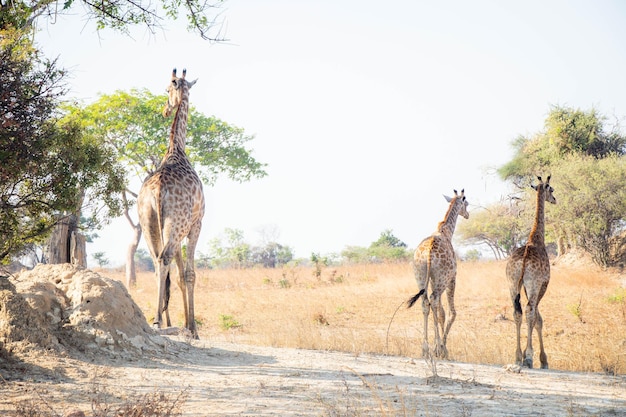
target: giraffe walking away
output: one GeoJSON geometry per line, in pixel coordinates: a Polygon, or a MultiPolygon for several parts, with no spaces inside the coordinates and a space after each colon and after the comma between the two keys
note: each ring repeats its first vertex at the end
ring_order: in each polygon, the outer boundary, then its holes
{"type": "Polygon", "coordinates": [[[514,319],[516,327],[516,364],[533,368],[533,362],[532,332],[536,327],[540,348],[540,361],[542,370],[548,368],[547,356],[545,352],[542,334],[543,320],[538,308],[539,303],[545,294],[550,278],[550,262],[545,246],[544,206],[546,201],[552,204],[556,204],[556,200],[553,194],[553,188],[550,184],[550,175],[545,182],[538,176],[539,183],[535,186],[531,186],[536,192],[536,208],[534,224],[532,228],[526,245],[517,249],[511,254],[506,267],[506,275],[509,283],[510,293],[514,309],[514,319]],[[527,325],[527,347],[522,355],[520,339],[521,335],[522,309],[520,299],[522,286],[527,297],[528,303],[525,310],[527,325]]]}
{"type": "Polygon", "coordinates": [[[412,307],[423,294],[423,306],[424,326],[422,350],[422,356],[426,358],[430,356],[428,340],[428,317],[431,310],[433,314],[435,342],[434,353],[436,357],[447,358],[448,354],[446,346],[447,338],[451,327],[456,317],[456,311],[454,305],[454,295],[456,280],[456,257],[452,243],[452,239],[458,215],[468,219],[469,215],[467,210],[468,202],[462,189],[460,196],[454,189],[454,198],[445,197],[450,204],[444,219],[439,224],[436,232],[422,241],[414,253],[413,266],[419,292],[407,301],[408,308],[412,307]],[[445,290],[448,301],[449,317],[446,324],[446,316],[440,299],[445,290]],[[428,290],[429,282],[432,292],[429,299],[428,290]],[[441,329],[441,337],[438,325],[441,329]]]}
{"type": "Polygon", "coordinates": [[[187,70],[183,70],[182,77],[177,77],[174,68],[168,90],[168,99],[162,115],[168,117],[176,110],[171,128],[168,149],[156,171],[147,177],[140,190],[137,202],[139,221],[155,266],[158,289],[158,297],[154,323],[155,327],[162,328],[162,313],[166,312],[167,326],[171,326],[168,308],[170,284],[171,262],[175,260],[179,276],[178,283],[182,293],[185,319],[185,326],[191,333],[194,338],[198,338],[194,315],[194,301],[195,271],[194,262],[195,250],[201,229],[205,206],[202,182],[192,166],[185,152],[187,124],[189,105],[189,90],[197,81],[188,82],[185,78],[187,70]],[[187,237],[186,259],[184,264],[180,243],[187,237]]]}

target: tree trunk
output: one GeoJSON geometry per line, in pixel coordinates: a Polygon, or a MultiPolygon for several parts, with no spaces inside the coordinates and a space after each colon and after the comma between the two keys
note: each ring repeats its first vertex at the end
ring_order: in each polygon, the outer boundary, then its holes
{"type": "Polygon", "coordinates": [[[54,264],[69,263],[83,267],[87,267],[86,244],[86,240],[84,236],[78,232],[77,216],[73,215],[63,215],[54,228],[48,242],[47,255],[47,263],[54,264]]]}
{"type": "Polygon", "coordinates": [[[85,236],[74,229],[70,235],[70,259],[72,264],[87,268],[86,240],[85,236]]]}
{"type": "Polygon", "coordinates": [[[47,263],[54,264],[65,263],[69,263],[69,242],[68,238],[69,234],[69,221],[67,217],[58,221],[51,234],[48,243],[46,258],[47,263]]]}
{"type": "Polygon", "coordinates": [[[135,256],[142,234],[141,226],[138,223],[137,225],[133,225],[134,237],[128,247],[126,266],[126,280],[127,288],[130,288],[136,286],[136,275],[135,256]]]}

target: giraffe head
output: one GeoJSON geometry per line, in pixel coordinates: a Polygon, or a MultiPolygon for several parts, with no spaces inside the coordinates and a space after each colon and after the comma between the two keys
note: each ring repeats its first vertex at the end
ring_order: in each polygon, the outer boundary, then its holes
{"type": "Polygon", "coordinates": [[[184,98],[188,98],[189,90],[197,81],[197,79],[190,82],[185,79],[186,73],[186,69],[183,69],[182,77],[176,77],[176,70],[174,67],[172,74],[171,81],[167,88],[168,99],[163,112],[164,117],[169,117],[174,109],[178,108],[178,107],[184,98]]]}
{"type": "Polygon", "coordinates": [[[538,178],[539,183],[535,186],[536,185],[531,185],[532,188],[539,193],[543,193],[544,196],[543,199],[548,202],[552,204],[556,204],[556,199],[553,195],[553,191],[554,191],[553,187],[549,184],[551,176],[548,176],[546,181],[544,183],[539,175],[538,178]]]}
{"type": "Polygon", "coordinates": [[[453,202],[452,205],[458,206],[458,214],[467,219],[469,218],[469,214],[467,210],[468,202],[464,194],[464,188],[459,195],[456,190],[452,190],[454,191],[454,196],[453,198],[443,195],[447,202],[453,202]]]}

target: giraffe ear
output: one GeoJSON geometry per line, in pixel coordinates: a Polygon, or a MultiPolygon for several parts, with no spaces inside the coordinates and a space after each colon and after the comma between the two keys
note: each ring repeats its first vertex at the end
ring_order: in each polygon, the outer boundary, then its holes
{"type": "Polygon", "coordinates": [[[443,195],[447,202],[451,202],[452,200],[453,199],[445,195],[443,195]]]}
{"type": "Polygon", "coordinates": [[[196,83],[198,79],[196,79],[190,82],[188,82],[188,88],[190,88],[196,83]]]}
{"type": "Polygon", "coordinates": [[[531,184],[531,188],[536,191],[537,191],[538,188],[539,187],[531,184]]]}

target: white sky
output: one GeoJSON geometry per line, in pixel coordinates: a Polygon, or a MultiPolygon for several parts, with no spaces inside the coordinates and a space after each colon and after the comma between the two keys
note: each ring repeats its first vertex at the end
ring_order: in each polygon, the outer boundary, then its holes
{"type": "MultiPolygon", "coordinates": [[[[291,246],[298,257],[309,257],[311,252],[336,253],[349,245],[368,246],[387,228],[412,248],[433,231],[448,207],[442,195],[464,188],[470,204],[485,206],[498,200],[508,189],[492,172],[512,157],[511,141],[519,135],[528,135],[541,130],[550,105],[566,105],[587,110],[593,107],[609,117],[626,116],[626,3],[615,1],[386,1],[280,1],[228,0],[223,9],[228,44],[211,44],[185,31],[184,24],[168,23],[167,32],[151,35],[141,28],[131,38],[109,31],[97,34],[78,9],[73,16],[58,18],[56,24],[42,23],[37,39],[45,52],[71,71],[71,95],[88,103],[117,90],[145,88],[156,94],[164,93],[172,68],[187,68],[188,79],[200,78],[191,91],[190,101],[198,110],[245,129],[256,138],[248,144],[257,160],[268,163],[268,177],[240,185],[224,179],[205,191],[207,206],[198,251],[207,253],[209,241],[228,228],[242,229],[248,243],[257,244],[261,228],[274,227],[281,231],[277,242],[291,246]]],[[[118,219],[101,232],[99,240],[87,246],[90,253],[104,251],[114,265],[123,264],[131,233],[125,219],[118,219]]],[[[551,175],[558,195],[558,172],[551,175]]]]}

